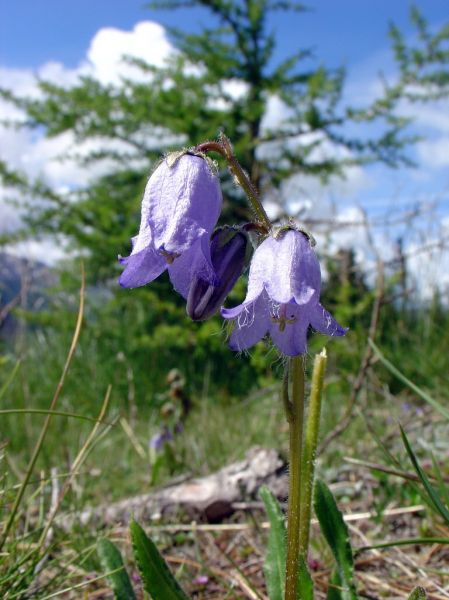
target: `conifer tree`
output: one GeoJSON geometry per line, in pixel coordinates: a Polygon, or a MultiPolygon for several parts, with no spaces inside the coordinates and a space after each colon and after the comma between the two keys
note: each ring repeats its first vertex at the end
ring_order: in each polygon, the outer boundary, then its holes
{"type": "MultiPolygon", "coordinates": [[[[111,171],[87,187],[60,194],[42,181],[31,181],[19,173],[14,173],[4,164],[0,167],[3,183],[20,190],[23,202],[27,204],[25,234],[62,234],[77,251],[81,250],[91,258],[90,272],[96,279],[109,276],[118,251],[126,252],[138,215],[140,199],[145,182],[154,164],[165,151],[181,146],[190,146],[215,137],[221,129],[234,141],[236,155],[262,193],[269,197],[287,179],[299,173],[312,175],[324,180],[335,174],[342,174],[349,163],[381,161],[393,167],[408,162],[406,146],[412,139],[406,132],[407,119],[397,114],[396,105],[406,91],[412,99],[411,85],[433,87],[447,85],[447,54],[442,47],[447,40],[446,29],[433,36],[428,33],[425,22],[416,10],[412,14],[420,34],[421,54],[407,47],[398,29],[392,27],[391,32],[400,72],[397,81],[385,88],[383,95],[366,107],[350,107],[342,104],[345,76],[343,68],[331,69],[315,63],[308,49],[298,48],[297,52],[279,62],[275,61],[276,33],[271,31],[270,16],[275,11],[290,11],[301,28],[303,6],[289,0],[162,0],[151,3],[152,8],[177,9],[183,7],[201,7],[210,14],[210,24],[194,34],[168,28],[176,50],[163,68],[155,67],[133,57],[127,58],[141,73],[141,79],[124,79],[118,84],[102,84],[91,76],[81,76],[75,85],[67,87],[46,81],[38,82],[42,94],[39,99],[21,98],[4,89],[2,95],[26,111],[27,126],[41,129],[50,137],[72,131],[77,144],[93,140],[96,150],[77,159],[87,166],[105,159],[112,161],[111,171]],[[281,105],[283,117],[271,124],[264,121],[269,103],[274,101],[281,105]],[[429,78],[427,66],[438,61],[441,67],[438,77],[429,78]],[[360,125],[359,134],[353,135],[355,123],[360,125]],[[376,122],[376,128],[363,127],[376,122]]],[[[226,196],[240,197],[240,192],[231,181],[224,181],[226,196]]],[[[248,217],[242,202],[239,217],[248,217]]]]}

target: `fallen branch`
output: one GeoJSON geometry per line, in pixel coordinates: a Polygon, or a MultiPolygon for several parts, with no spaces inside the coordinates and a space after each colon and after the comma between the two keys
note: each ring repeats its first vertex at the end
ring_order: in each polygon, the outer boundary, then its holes
{"type": "Polygon", "coordinates": [[[280,498],[287,496],[287,479],[285,463],[276,450],[253,448],[247,454],[245,459],[227,466],[217,472],[202,478],[194,478],[156,490],[150,493],[136,496],[114,503],[86,509],[76,514],[60,514],[55,523],[64,530],[69,530],[77,523],[82,525],[93,524],[127,524],[132,517],[145,523],[157,520],[168,514],[184,512],[191,518],[197,518],[211,522],[216,522],[232,514],[240,502],[257,498],[258,489],[265,484],[280,498]]]}

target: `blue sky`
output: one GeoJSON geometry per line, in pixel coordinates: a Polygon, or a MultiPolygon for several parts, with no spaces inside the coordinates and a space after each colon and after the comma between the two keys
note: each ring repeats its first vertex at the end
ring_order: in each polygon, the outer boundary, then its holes
{"type": "MultiPolygon", "coordinates": [[[[117,73],[118,54],[129,53],[131,49],[161,58],[170,47],[163,29],[148,24],[143,27],[136,25],[144,20],[195,31],[203,24],[210,25],[208,12],[203,10],[157,11],[145,9],[142,1],[125,0],[0,0],[0,84],[9,86],[21,93],[33,93],[35,73],[69,83],[86,69],[104,81],[111,81],[117,73]]],[[[417,170],[390,170],[381,165],[352,169],[345,181],[335,180],[325,188],[318,182],[301,179],[300,187],[291,189],[293,197],[303,197],[310,203],[312,216],[332,215],[345,221],[360,221],[361,209],[366,210],[371,218],[402,213],[418,205],[431,207],[415,231],[408,223],[403,226],[411,246],[441,237],[441,225],[449,238],[449,104],[447,100],[433,105],[414,107],[415,130],[427,137],[410,152],[420,164],[417,170]]],[[[312,48],[316,62],[331,67],[346,66],[348,74],[346,94],[351,103],[361,96],[372,94],[378,84],[380,71],[390,75],[394,66],[388,36],[388,24],[393,21],[407,37],[414,33],[409,18],[411,3],[405,0],[312,0],[306,13],[275,14],[269,25],[276,33],[277,47],[275,61],[280,60],[302,48],[312,48]]],[[[23,169],[30,175],[42,175],[57,188],[69,187],[86,175],[84,169],[56,160],[71,141],[66,139],[47,140],[28,134],[4,129],[1,133],[0,155],[16,168],[23,169]]],[[[436,29],[449,20],[449,0],[418,0],[415,4],[436,29]]],[[[332,239],[336,245],[356,244],[363,263],[370,251],[362,230],[354,226],[337,232],[332,239]]],[[[396,226],[387,230],[376,230],[376,243],[388,258],[393,250],[391,242],[400,232],[396,226]]],[[[0,190],[0,223],[14,223],[17,217],[2,199],[0,190]]],[[[8,107],[0,103],[0,117],[11,117],[8,107]]],[[[449,256],[447,262],[445,285],[449,288],[449,256]]],[[[428,260],[424,267],[429,273],[428,260]]],[[[417,262],[415,269],[422,269],[417,262]]]]}
{"type": "MultiPolygon", "coordinates": [[[[137,21],[150,20],[194,30],[209,18],[203,10],[158,11],[146,9],[143,2],[126,0],[2,0],[0,11],[0,62],[7,67],[36,67],[50,60],[59,60],[69,67],[75,67],[83,57],[93,36],[100,28],[107,27],[131,29],[137,21]]],[[[288,15],[280,14],[273,17],[273,26],[277,32],[279,55],[283,56],[299,47],[313,47],[317,57],[332,65],[358,63],[387,47],[387,31],[389,21],[394,21],[404,32],[411,31],[408,14],[411,3],[406,0],[313,0],[306,4],[311,7],[307,13],[288,15]]],[[[416,5],[422,8],[429,21],[436,24],[444,22],[449,15],[448,0],[419,0],[416,5]]]]}

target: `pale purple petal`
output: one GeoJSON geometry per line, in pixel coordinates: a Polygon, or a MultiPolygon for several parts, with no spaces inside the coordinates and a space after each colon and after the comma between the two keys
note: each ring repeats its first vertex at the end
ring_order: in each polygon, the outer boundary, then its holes
{"type": "Polygon", "coordinates": [[[203,279],[195,271],[192,275],[187,297],[187,314],[194,320],[204,320],[214,315],[220,308],[229,293],[242,273],[247,261],[248,254],[251,249],[251,243],[247,234],[243,231],[228,227],[223,227],[214,232],[211,240],[209,252],[217,280],[216,284],[212,285],[203,279]]]}
{"type": "Polygon", "coordinates": [[[211,260],[209,239],[209,235],[204,235],[194,243],[192,247],[185,252],[180,256],[174,259],[173,263],[168,266],[169,276],[175,290],[187,299],[189,289],[193,276],[195,276],[213,285],[218,282],[216,276],[211,260]]]}
{"type": "Polygon", "coordinates": [[[330,336],[344,336],[348,330],[340,325],[321,304],[317,304],[310,312],[309,317],[311,326],[316,330],[330,336]]]}
{"type": "Polygon", "coordinates": [[[270,320],[269,301],[266,295],[262,294],[255,302],[245,306],[241,305],[245,308],[240,313],[235,320],[235,326],[230,338],[229,345],[231,349],[238,351],[244,350],[252,346],[264,337],[268,331],[270,320]]]}
{"type": "MultiPolygon", "coordinates": [[[[277,238],[272,238],[271,248],[274,255],[274,263],[269,280],[266,283],[266,289],[273,300],[280,303],[287,303],[294,299],[299,306],[310,302],[312,298],[319,299],[321,276],[319,262],[307,236],[301,232],[294,230],[289,230],[281,233],[277,238]]],[[[268,241],[267,239],[261,246],[268,241]]]]}
{"type": "Polygon", "coordinates": [[[259,297],[265,287],[266,283],[270,281],[271,276],[275,261],[276,251],[275,240],[271,237],[267,237],[256,250],[253,256],[250,268],[248,282],[248,289],[245,302],[250,302],[259,297]]]}
{"type": "Polygon", "coordinates": [[[310,323],[317,330],[332,336],[347,333],[319,303],[321,276],[319,263],[308,238],[304,233],[292,228],[280,232],[276,237],[268,236],[255,251],[249,274],[248,292],[244,303],[232,309],[222,309],[222,314],[225,318],[236,320],[236,326],[231,337],[230,347],[237,350],[246,349],[261,339],[268,330],[273,342],[284,355],[293,356],[305,353],[307,348],[307,332],[310,323]]]}
{"type": "Polygon", "coordinates": [[[307,333],[309,322],[306,306],[298,306],[293,302],[285,306],[285,316],[286,321],[281,328],[281,323],[275,321],[276,316],[271,318],[269,330],[272,341],[282,353],[288,356],[293,356],[306,353],[307,344],[307,333]]]}
{"type": "Polygon", "coordinates": [[[252,300],[248,302],[243,302],[243,303],[233,308],[226,308],[222,307],[220,312],[222,316],[226,319],[234,319],[238,317],[243,311],[247,310],[254,305],[255,300],[252,300]]]}
{"type": "Polygon", "coordinates": [[[162,450],[165,445],[169,442],[173,440],[173,435],[166,427],[164,429],[153,435],[150,440],[149,445],[151,449],[158,451],[162,450]]]}
{"type": "Polygon", "coordinates": [[[215,285],[216,279],[210,256],[209,239],[220,212],[222,200],[219,182],[206,160],[200,157],[186,154],[176,160],[170,167],[166,159],[154,171],[147,184],[141,206],[141,220],[139,232],[132,240],[132,251],[130,257],[121,259],[121,263],[126,267],[119,281],[123,287],[136,287],[150,282],[163,272],[168,265],[175,265],[168,271],[176,289],[186,297],[192,276],[193,269],[197,269],[196,276],[215,285]]]}
{"type": "MultiPolygon", "coordinates": [[[[247,311],[250,306],[259,298],[264,291],[265,282],[269,280],[272,267],[274,262],[275,250],[272,245],[274,241],[272,237],[267,237],[256,250],[253,256],[250,268],[248,282],[248,289],[246,297],[242,304],[232,309],[221,308],[221,313],[223,317],[229,319],[236,318],[243,310],[247,311]]],[[[267,299],[269,297],[264,294],[267,299]]]]}
{"type": "Polygon", "coordinates": [[[154,246],[159,249],[164,248],[166,252],[180,254],[189,249],[195,241],[206,233],[210,235],[216,223],[221,209],[222,199],[219,181],[206,160],[200,157],[186,154],[178,159],[173,166],[168,166],[166,161],[162,162],[152,175],[146,187],[143,203],[148,207],[148,222],[152,233],[154,246]]]}
{"type": "Polygon", "coordinates": [[[150,246],[137,253],[133,253],[128,257],[120,257],[120,263],[126,266],[119,279],[119,283],[122,287],[131,288],[142,286],[154,280],[166,269],[167,265],[166,260],[150,246]]]}

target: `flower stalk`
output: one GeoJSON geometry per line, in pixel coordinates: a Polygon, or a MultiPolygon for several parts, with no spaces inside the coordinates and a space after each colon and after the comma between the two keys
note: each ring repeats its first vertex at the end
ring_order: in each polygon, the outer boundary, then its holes
{"type": "Polygon", "coordinates": [[[198,152],[208,152],[212,151],[220,154],[225,158],[228,163],[230,170],[237,180],[247,196],[256,217],[260,223],[265,228],[267,233],[271,230],[271,223],[265,210],[260,200],[256,189],[247,175],[242,168],[234,155],[230,141],[224,134],[221,134],[219,142],[213,141],[204,142],[194,149],[198,152]]]}
{"type": "Polygon", "coordinates": [[[327,355],[325,347],[321,353],[315,356],[308,413],[307,422],[305,427],[304,444],[302,455],[301,476],[300,528],[299,555],[307,562],[309,543],[314,477],[321,409],[324,378],[327,360],[327,355]]]}
{"type": "Polygon", "coordinates": [[[287,415],[289,424],[290,456],[288,510],[287,537],[285,600],[297,600],[298,578],[300,559],[300,516],[302,449],[305,395],[304,384],[304,359],[301,354],[290,359],[289,369],[291,382],[291,399],[288,404],[287,415]]]}

